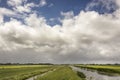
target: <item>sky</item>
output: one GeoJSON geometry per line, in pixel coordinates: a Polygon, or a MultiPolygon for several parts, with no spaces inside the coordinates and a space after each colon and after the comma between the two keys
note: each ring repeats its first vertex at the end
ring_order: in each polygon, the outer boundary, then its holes
{"type": "Polygon", "coordinates": [[[0,63],[59,63],[57,64],[66,63],[119,63],[120,59],[120,4],[120,0],[0,0],[0,63]]]}

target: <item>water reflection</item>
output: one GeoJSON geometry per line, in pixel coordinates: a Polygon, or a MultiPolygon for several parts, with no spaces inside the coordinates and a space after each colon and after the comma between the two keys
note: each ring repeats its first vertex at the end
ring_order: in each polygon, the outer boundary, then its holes
{"type": "Polygon", "coordinates": [[[100,74],[95,71],[90,71],[89,69],[89,71],[85,69],[78,68],[73,66],[71,66],[73,70],[83,72],[86,76],[86,80],[120,80],[120,76],[109,76],[100,74]]]}

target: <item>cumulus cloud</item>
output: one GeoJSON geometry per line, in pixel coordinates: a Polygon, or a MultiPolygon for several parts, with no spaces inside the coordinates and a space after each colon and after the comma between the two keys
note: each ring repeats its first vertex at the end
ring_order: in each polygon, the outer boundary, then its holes
{"type": "MultiPolygon", "coordinates": [[[[76,17],[72,11],[68,12],[61,12],[61,15],[65,18],[61,19],[61,21],[62,25],[57,25],[51,26],[47,24],[46,20],[43,16],[39,16],[35,13],[32,13],[24,18],[24,23],[21,22],[16,19],[12,19],[8,22],[4,22],[1,20],[0,21],[4,24],[0,24],[0,51],[2,56],[0,56],[0,62],[7,62],[9,61],[14,62],[14,61],[21,62],[41,62],[66,63],[77,63],[82,62],[80,63],[87,62],[117,62],[119,59],[120,53],[119,55],[120,49],[120,42],[119,44],[120,38],[120,34],[119,36],[120,28],[120,17],[119,15],[120,11],[118,8],[114,13],[110,14],[99,14],[98,12],[94,11],[81,11],[76,17]],[[6,54],[9,58],[8,60],[6,56],[6,54]],[[2,57],[6,57],[3,59],[2,57]]],[[[1,19],[5,16],[2,15],[9,14],[13,14],[12,12],[8,10],[8,13],[2,13],[1,18],[1,19]]],[[[16,2],[17,5],[21,3],[20,2],[16,2]]]]}

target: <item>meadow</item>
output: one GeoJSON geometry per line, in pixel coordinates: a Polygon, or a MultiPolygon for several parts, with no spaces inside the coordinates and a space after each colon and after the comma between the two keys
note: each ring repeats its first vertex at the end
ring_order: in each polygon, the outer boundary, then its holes
{"type": "Polygon", "coordinates": [[[1,65],[0,68],[0,80],[24,80],[30,77],[40,74],[44,73],[55,68],[55,66],[53,67],[54,66],[44,65],[1,65]]]}
{"type": "Polygon", "coordinates": [[[98,71],[99,73],[109,75],[120,75],[120,65],[76,65],[76,66],[81,68],[85,68],[98,71]]]}
{"type": "Polygon", "coordinates": [[[120,76],[120,66],[110,65],[0,65],[0,80],[26,80],[32,77],[37,76],[37,78],[33,79],[36,80],[85,80],[86,76],[86,75],[81,72],[75,71],[69,66],[75,66],[81,68],[85,68],[98,71],[99,72],[103,72],[109,74],[119,74],[120,76]],[[38,76],[36,75],[44,75],[42,76],[38,76]]]}
{"type": "Polygon", "coordinates": [[[67,65],[0,65],[0,80],[24,80],[28,79],[37,75],[41,75],[45,73],[46,73],[46,75],[39,77],[38,77],[34,80],[83,80],[85,79],[80,76],[82,74],[83,76],[82,72],[80,75],[80,72],[78,76],[77,73],[77,72],[72,70],[72,68],[67,65]]]}
{"type": "Polygon", "coordinates": [[[57,69],[53,72],[41,77],[37,77],[39,78],[35,80],[84,80],[84,78],[79,77],[76,72],[71,69],[70,67],[66,66],[62,67],[57,69]]]}

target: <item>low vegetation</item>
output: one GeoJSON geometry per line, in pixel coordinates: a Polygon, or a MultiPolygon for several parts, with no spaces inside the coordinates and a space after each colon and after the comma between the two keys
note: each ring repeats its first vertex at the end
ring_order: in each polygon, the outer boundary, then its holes
{"type": "Polygon", "coordinates": [[[49,73],[41,77],[37,77],[39,78],[36,80],[84,80],[78,76],[76,72],[73,71],[70,67],[66,66],[62,67],[61,67],[54,71],[55,72],[49,73]]]}
{"type": "Polygon", "coordinates": [[[77,67],[85,68],[93,70],[97,70],[98,72],[99,73],[109,75],[120,75],[120,66],[116,65],[118,66],[114,65],[77,65],[77,67]]]}
{"type": "MultiPolygon", "coordinates": [[[[38,80],[85,80],[87,76],[86,77],[83,73],[76,71],[75,71],[70,67],[68,66],[70,65],[0,65],[0,80],[25,80],[35,76],[38,75],[35,79],[38,80]],[[42,75],[43,74],[45,75],[42,75]],[[40,76],[41,75],[43,76],[40,76]]],[[[120,67],[118,64],[117,66],[113,65],[74,65],[81,68],[85,68],[98,71],[100,73],[109,75],[113,74],[118,75],[120,75],[120,67]]]]}
{"type": "Polygon", "coordinates": [[[54,67],[53,66],[43,65],[3,65],[1,66],[0,67],[0,80],[24,80],[32,76],[39,74],[41,74],[53,69],[54,67]]]}
{"type": "Polygon", "coordinates": [[[77,71],[77,75],[83,79],[84,80],[85,80],[86,76],[81,72],[77,71]]]}

